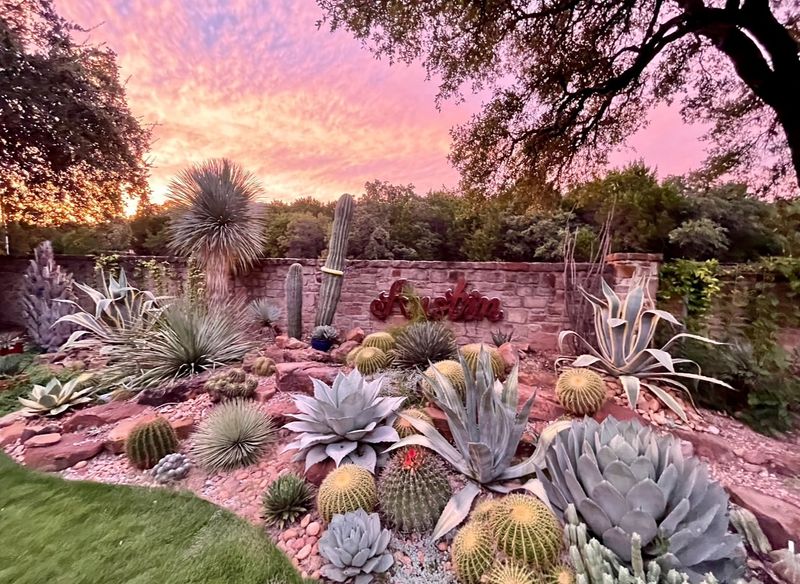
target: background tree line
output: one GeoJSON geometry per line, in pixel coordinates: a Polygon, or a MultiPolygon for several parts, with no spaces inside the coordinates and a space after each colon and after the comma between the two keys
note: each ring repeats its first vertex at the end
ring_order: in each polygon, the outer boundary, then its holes
{"type": "MultiPolygon", "coordinates": [[[[356,215],[349,245],[351,259],[465,260],[472,261],[560,261],[563,257],[563,244],[568,233],[577,234],[576,259],[588,259],[597,247],[599,233],[610,216],[612,251],[663,253],[667,258],[707,259],[713,257],[723,262],[743,262],[767,256],[800,254],[800,200],[768,202],[756,197],[742,184],[705,185],[701,176],[671,177],[661,181],[641,162],[559,192],[551,187],[522,184],[491,197],[477,191],[435,191],[419,195],[412,185],[394,185],[379,181],[369,182],[357,200],[356,215]]],[[[140,254],[167,255],[165,231],[170,217],[170,205],[145,205],[130,219],[119,218],[93,225],[79,224],[43,227],[16,222],[9,225],[12,254],[25,255],[41,240],[50,238],[57,253],[83,254],[131,251],[140,254]]],[[[290,203],[276,201],[262,204],[267,226],[264,257],[314,258],[324,256],[333,215],[333,203],[302,197],[290,203]]]]}

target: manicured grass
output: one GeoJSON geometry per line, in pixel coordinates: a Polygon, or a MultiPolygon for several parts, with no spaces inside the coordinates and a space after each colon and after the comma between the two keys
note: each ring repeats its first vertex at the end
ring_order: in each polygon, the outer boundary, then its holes
{"type": "Polygon", "coordinates": [[[158,489],[116,486],[88,482],[66,481],[54,476],[33,472],[18,465],[0,452],[0,582],[20,584],[161,584],[208,583],[265,584],[272,581],[291,584],[303,581],[287,559],[259,529],[234,515],[190,494],[158,489]]]}

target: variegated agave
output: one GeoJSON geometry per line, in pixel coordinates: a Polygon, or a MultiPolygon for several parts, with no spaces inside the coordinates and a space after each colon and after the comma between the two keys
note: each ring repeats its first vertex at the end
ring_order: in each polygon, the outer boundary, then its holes
{"type": "Polygon", "coordinates": [[[94,313],[86,311],[76,302],[69,300],[60,301],[77,306],[77,312],[63,316],[55,323],[68,322],[73,324],[81,329],[72,333],[64,347],[83,347],[100,343],[105,346],[125,344],[133,337],[145,332],[155,323],[161,313],[160,305],[167,297],[157,297],[149,291],[140,290],[129,284],[124,270],[120,269],[119,279],[110,274],[107,281],[103,278],[103,288],[97,290],[85,284],[75,282],[74,285],[91,299],[94,304],[94,313]]]}
{"type": "Polygon", "coordinates": [[[91,375],[85,374],[64,383],[54,376],[46,385],[34,385],[28,398],[18,398],[19,402],[25,406],[25,415],[38,415],[57,416],[70,408],[93,401],[94,387],[81,387],[91,375]]]}
{"type": "Polygon", "coordinates": [[[453,496],[442,513],[432,535],[435,541],[460,524],[466,517],[474,500],[483,486],[496,492],[507,493],[517,488],[524,488],[538,495],[543,493],[537,480],[533,479],[523,484],[509,484],[509,481],[520,480],[533,473],[544,460],[544,451],[551,437],[568,423],[557,423],[547,428],[540,438],[535,452],[527,459],[516,464],[511,464],[527,422],[535,398],[533,394],[518,411],[518,372],[516,366],[502,384],[494,378],[489,354],[481,350],[476,373],[459,357],[466,380],[465,399],[442,374],[434,369],[431,383],[433,390],[431,398],[445,414],[454,444],[450,444],[432,424],[424,420],[399,414],[420,433],[404,438],[388,450],[410,445],[419,445],[435,451],[459,472],[470,480],[464,488],[453,496]]]}
{"type": "Polygon", "coordinates": [[[679,389],[691,397],[688,389],[680,379],[704,381],[730,388],[728,384],[720,380],[701,375],[699,366],[689,359],[675,358],[667,350],[680,339],[687,338],[715,345],[724,344],[705,337],[684,332],[675,335],[659,349],[652,346],[658,323],[663,320],[676,326],[682,325],[673,315],[666,311],[647,307],[646,294],[647,280],[639,280],[629,291],[624,301],[602,280],[603,300],[581,289],[582,294],[592,306],[594,317],[594,326],[597,342],[595,347],[572,329],[559,333],[559,346],[563,348],[563,341],[572,335],[590,351],[576,358],[560,357],[557,362],[569,362],[571,367],[589,367],[618,378],[626,393],[631,408],[635,408],[641,388],[645,387],[683,419],[687,419],[684,408],[663,386],[679,389]],[[676,365],[682,368],[697,367],[698,374],[676,369],[676,365]]]}
{"type": "Polygon", "coordinates": [[[379,377],[368,383],[356,369],[346,375],[339,372],[331,387],[317,379],[313,379],[314,397],[298,394],[293,399],[300,413],[288,415],[296,420],[285,425],[287,429],[300,434],[298,438],[286,446],[283,451],[298,450],[295,461],[305,459],[305,470],[330,457],[338,466],[344,462],[356,464],[374,472],[377,459],[376,444],[397,442],[399,437],[392,424],[405,398],[379,396],[383,378],[379,377]]]}
{"type": "Polygon", "coordinates": [[[723,487],[709,477],[706,466],[695,458],[684,458],[678,441],[669,436],[659,436],[636,421],[620,422],[609,416],[601,424],[590,418],[572,422],[570,429],[559,432],[546,451],[546,471],[540,467],[538,474],[553,508],[563,516],[572,504],[583,521],[602,543],[628,563],[632,560],[631,546],[634,534],[639,535],[644,562],[655,561],[665,573],[673,569],[687,573],[692,582],[699,582],[705,574],[711,572],[722,582],[735,580],[743,569],[744,551],[740,536],[729,533],[728,497],[723,487]]]}

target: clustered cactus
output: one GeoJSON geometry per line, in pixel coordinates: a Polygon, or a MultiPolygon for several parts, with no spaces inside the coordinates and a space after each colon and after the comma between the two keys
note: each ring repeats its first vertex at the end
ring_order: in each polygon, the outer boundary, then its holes
{"type": "Polygon", "coordinates": [[[55,352],[68,338],[73,327],[66,322],[57,322],[62,317],[73,312],[73,306],[67,301],[74,301],[73,284],[72,276],[62,271],[55,261],[51,243],[45,240],[34,249],[34,257],[25,273],[24,293],[22,297],[22,313],[28,338],[33,345],[47,352],[55,352]]]}
{"type": "Polygon", "coordinates": [[[354,358],[355,366],[362,375],[373,375],[385,369],[389,364],[389,357],[384,351],[375,347],[362,347],[354,358]]]}
{"type": "Polygon", "coordinates": [[[420,532],[428,530],[433,527],[452,494],[452,490],[442,464],[435,456],[422,449],[412,447],[400,451],[392,457],[382,473],[378,487],[378,491],[382,515],[399,530],[405,532],[420,532]]]}
{"type": "Polygon", "coordinates": [[[505,364],[499,352],[496,348],[484,343],[473,343],[462,346],[459,351],[473,373],[477,372],[479,359],[481,352],[486,352],[489,356],[492,370],[495,378],[502,379],[505,373],[505,364]]]}
{"type": "Polygon", "coordinates": [[[186,455],[179,453],[172,453],[165,456],[152,468],[151,472],[155,480],[159,483],[165,484],[185,478],[189,473],[191,466],[189,459],[186,455]]]}
{"type": "Polygon", "coordinates": [[[317,509],[325,522],[330,522],[336,514],[342,514],[360,509],[370,512],[374,510],[377,504],[377,491],[374,477],[368,470],[356,465],[343,465],[333,471],[325,478],[320,486],[317,496],[317,509]]]}
{"type": "Polygon", "coordinates": [[[322,269],[323,273],[315,322],[315,326],[326,325],[331,325],[340,298],[349,232],[352,224],[354,209],[353,197],[348,194],[343,194],[338,201],[334,213],[334,218],[325,265],[322,269]]]}
{"type": "Polygon", "coordinates": [[[390,333],[383,331],[368,334],[364,339],[362,343],[362,347],[375,347],[387,353],[393,349],[395,345],[395,339],[390,333]]]}
{"type": "Polygon", "coordinates": [[[125,451],[129,463],[136,468],[143,469],[151,469],[168,454],[177,453],[179,442],[176,432],[169,422],[161,416],[154,419],[141,422],[132,429],[125,442],[125,451]]]}
{"type": "Polygon", "coordinates": [[[301,264],[297,263],[293,263],[288,270],[285,282],[286,312],[287,322],[287,333],[289,337],[301,339],[303,330],[302,320],[303,302],[303,268],[301,264]]]}
{"type": "Polygon", "coordinates": [[[584,368],[573,368],[565,370],[558,378],[555,390],[557,399],[568,412],[581,416],[595,414],[603,405],[607,398],[605,382],[601,376],[592,370],[584,368]]]}
{"type": "Polygon", "coordinates": [[[254,375],[261,377],[268,377],[276,373],[277,368],[273,359],[263,356],[258,356],[253,362],[251,369],[254,375]]]}
{"type": "Polygon", "coordinates": [[[344,582],[352,578],[355,584],[368,584],[373,581],[374,576],[386,573],[393,564],[394,560],[392,555],[387,549],[392,535],[388,529],[382,529],[378,514],[369,514],[360,509],[333,518],[328,528],[319,541],[319,553],[329,562],[322,567],[322,573],[326,578],[335,582],[344,582]]]}
{"type": "Polygon", "coordinates": [[[255,378],[245,373],[244,369],[238,368],[234,368],[215,372],[206,382],[204,387],[207,393],[209,393],[213,401],[217,401],[240,398],[244,399],[248,399],[254,396],[258,383],[255,378]]]}
{"type": "Polygon", "coordinates": [[[268,524],[278,526],[281,530],[288,524],[293,523],[308,512],[313,498],[311,489],[303,478],[293,473],[289,473],[280,476],[271,483],[262,498],[263,508],[263,516],[268,524]]]}

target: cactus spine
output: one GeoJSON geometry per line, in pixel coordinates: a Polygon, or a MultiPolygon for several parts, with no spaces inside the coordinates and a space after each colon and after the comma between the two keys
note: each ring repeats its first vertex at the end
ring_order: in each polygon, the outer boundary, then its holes
{"type": "Polygon", "coordinates": [[[452,563],[459,581],[469,584],[477,584],[492,565],[495,551],[494,537],[487,523],[475,521],[470,521],[459,530],[452,543],[451,552],[452,563]]]}
{"type": "Polygon", "coordinates": [[[302,334],[303,286],[303,270],[302,265],[298,263],[294,263],[290,267],[287,274],[285,284],[287,327],[287,333],[289,337],[300,339],[302,334]]]}
{"type": "Polygon", "coordinates": [[[177,452],[179,442],[176,432],[168,421],[160,416],[152,420],[142,422],[132,429],[125,443],[127,457],[130,464],[138,469],[149,469],[153,467],[168,454],[177,452]]]}
{"type": "Polygon", "coordinates": [[[352,196],[345,193],[337,202],[328,253],[323,272],[319,303],[315,320],[315,326],[326,325],[331,325],[340,298],[348,238],[352,222],[354,204],[352,196]]]}
{"type": "Polygon", "coordinates": [[[363,509],[367,512],[373,511],[377,503],[377,491],[374,477],[366,468],[351,464],[346,464],[334,470],[325,478],[320,486],[317,497],[317,505],[319,513],[325,522],[329,523],[335,515],[363,509]]]}
{"type": "Polygon", "coordinates": [[[45,240],[34,249],[35,258],[31,260],[25,275],[25,292],[22,298],[23,315],[27,336],[33,344],[47,352],[54,352],[66,341],[72,329],[68,323],[63,323],[53,326],[58,319],[72,312],[72,305],[58,300],[75,301],[72,289],[72,276],[62,271],[55,261],[51,243],[45,240]]]}
{"type": "Polygon", "coordinates": [[[487,575],[485,581],[489,584],[540,584],[540,578],[536,573],[514,562],[503,562],[495,565],[487,575]]]}
{"type": "Polygon", "coordinates": [[[500,548],[512,558],[543,571],[552,566],[557,560],[562,547],[562,531],[556,518],[543,502],[529,495],[511,494],[501,500],[497,505],[491,517],[490,522],[500,548]]]}

